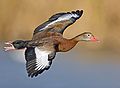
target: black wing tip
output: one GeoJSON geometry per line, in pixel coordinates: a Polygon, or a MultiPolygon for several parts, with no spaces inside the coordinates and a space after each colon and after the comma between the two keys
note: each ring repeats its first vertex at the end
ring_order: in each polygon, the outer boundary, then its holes
{"type": "Polygon", "coordinates": [[[49,66],[45,68],[35,72],[28,72],[28,77],[32,77],[30,78],[36,77],[40,74],[42,74],[44,70],[47,70],[51,67],[49,66]]]}
{"type": "Polygon", "coordinates": [[[28,74],[28,77],[33,78],[38,76],[38,74],[28,74]]]}
{"type": "Polygon", "coordinates": [[[42,70],[39,71],[34,73],[28,73],[28,77],[32,77],[31,78],[39,76],[37,75],[40,74],[44,71],[42,70]]]}
{"type": "Polygon", "coordinates": [[[76,14],[82,15],[83,14],[83,10],[76,10],[76,14]]]}
{"type": "Polygon", "coordinates": [[[75,10],[77,11],[72,11],[71,13],[76,14],[80,17],[77,18],[80,18],[82,16],[83,12],[83,10],[75,10]]]}

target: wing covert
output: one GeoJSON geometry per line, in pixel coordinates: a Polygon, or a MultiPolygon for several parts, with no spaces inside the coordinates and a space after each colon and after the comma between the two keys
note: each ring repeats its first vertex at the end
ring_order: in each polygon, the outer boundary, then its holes
{"type": "Polygon", "coordinates": [[[53,32],[57,32],[63,34],[64,30],[69,26],[72,24],[78,19],[82,16],[83,12],[83,10],[79,11],[78,9],[77,11],[75,11],[64,13],[58,13],[50,17],[49,20],[44,23],[40,25],[34,30],[34,34],[36,34],[36,33],[45,31],[45,30],[53,32]]]}

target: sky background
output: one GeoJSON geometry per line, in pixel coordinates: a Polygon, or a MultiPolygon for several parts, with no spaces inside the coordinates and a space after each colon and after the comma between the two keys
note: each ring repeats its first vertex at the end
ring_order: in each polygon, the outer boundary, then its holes
{"type": "Polygon", "coordinates": [[[76,88],[120,88],[120,31],[120,9],[119,0],[62,0],[0,0],[0,49],[1,47],[0,54],[0,88],[6,88],[11,87],[16,88],[16,87],[20,88],[22,87],[31,88],[35,87],[48,88],[67,88],[65,87],[71,88],[75,87],[76,88]],[[27,74],[25,68],[24,51],[17,51],[5,52],[3,48],[5,41],[11,41],[19,39],[32,39],[32,34],[35,28],[40,24],[46,21],[52,15],[59,12],[65,12],[72,11],[78,9],[84,11],[83,16],[72,25],[65,30],[64,37],[67,38],[71,38],[83,32],[89,31],[93,33],[100,41],[100,43],[85,42],[81,42],[76,45],[71,51],[64,53],[58,53],[50,69],[37,77],[32,79],[27,77],[27,74]]]}

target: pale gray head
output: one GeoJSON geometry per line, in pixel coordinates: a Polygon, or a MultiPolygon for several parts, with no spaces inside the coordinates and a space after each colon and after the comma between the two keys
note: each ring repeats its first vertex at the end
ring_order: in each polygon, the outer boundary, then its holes
{"type": "Polygon", "coordinates": [[[79,41],[91,41],[94,42],[99,40],[95,38],[97,37],[93,37],[95,36],[90,32],[85,32],[75,37],[76,40],[79,41]]]}

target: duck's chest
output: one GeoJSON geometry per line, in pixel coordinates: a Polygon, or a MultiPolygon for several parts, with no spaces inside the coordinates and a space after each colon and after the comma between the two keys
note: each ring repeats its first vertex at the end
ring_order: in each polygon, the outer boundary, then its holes
{"type": "Polygon", "coordinates": [[[60,52],[65,52],[71,50],[77,43],[73,41],[66,40],[66,41],[61,42],[58,46],[59,53],[60,52]]]}

